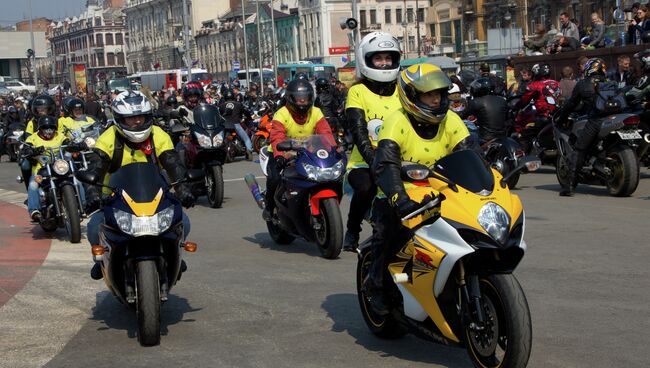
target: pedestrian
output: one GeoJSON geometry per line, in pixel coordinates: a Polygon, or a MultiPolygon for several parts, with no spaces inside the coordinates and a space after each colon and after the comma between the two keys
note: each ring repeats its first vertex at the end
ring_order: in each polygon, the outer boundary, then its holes
{"type": "Polygon", "coordinates": [[[582,49],[589,49],[600,48],[605,46],[605,25],[597,12],[591,14],[592,27],[590,36],[583,39],[582,49]]]}
{"type": "Polygon", "coordinates": [[[607,79],[617,83],[618,88],[622,88],[633,85],[633,81],[634,77],[632,71],[630,67],[631,63],[629,55],[620,55],[617,59],[617,67],[609,70],[607,73],[607,79]]]}
{"type": "Polygon", "coordinates": [[[641,5],[639,2],[635,2],[631,8],[632,20],[628,21],[627,36],[627,42],[632,45],[637,44],[638,40],[640,44],[640,34],[639,30],[637,26],[639,24],[644,20],[640,18],[638,11],[641,5]]]}
{"type": "Polygon", "coordinates": [[[560,101],[563,102],[566,98],[570,97],[577,82],[575,79],[575,74],[573,68],[570,66],[565,66],[562,70],[561,75],[562,77],[560,81],[560,101]]]}
{"type": "Polygon", "coordinates": [[[532,52],[540,54],[546,51],[546,47],[550,39],[550,37],[547,33],[545,28],[543,24],[538,24],[536,27],[536,34],[535,38],[530,40],[525,35],[523,38],[524,42],[524,46],[532,52]]]}
{"type": "Polygon", "coordinates": [[[650,43],[650,13],[648,7],[645,5],[643,5],[638,8],[637,14],[641,21],[636,25],[642,43],[650,43]]]}
{"type": "Polygon", "coordinates": [[[567,12],[562,12],[559,17],[561,25],[559,33],[563,36],[568,37],[574,38],[576,41],[580,41],[580,36],[578,27],[575,23],[571,21],[567,12]]]}

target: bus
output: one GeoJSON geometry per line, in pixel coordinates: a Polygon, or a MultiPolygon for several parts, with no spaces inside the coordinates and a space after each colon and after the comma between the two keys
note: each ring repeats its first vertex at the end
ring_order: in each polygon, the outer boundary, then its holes
{"type": "MultiPolygon", "coordinates": [[[[249,84],[247,78],[247,70],[240,70],[236,73],[236,77],[239,81],[242,88],[248,88],[249,84]]],[[[263,68],[263,79],[265,84],[270,81],[274,83],[275,82],[275,78],[273,70],[268,68],[263,68]]],[[[260,79],[260,73],[259,68],[254,68],[249,70],[248,71],[248,75],[253,83],[258,83],[259,85],[260,79]]]]}
{"type": "MultiPolygon", "coordinates": [[[[171,88],[177,89],[182,88],[183,84],[188,81],[188,71],[185,69],[172,69],[170,70],[163,70],[149,71],[136,73],[128,77],[131,81],[136,80],[143,86],[153,91],[171,88]]],[[[194,68],[192,70],[192,81],[200,82],[202,85],[206,85],[211,82],[211,78],[206,69],[194,68]]]]}
{"type": "Polygon", "coordinates": [[[294,79],[296,74],[303,73],[307,75],[310,80],[321,78],[329,79],[336,76],[336,67],[332,64],[315,64],[308,61],[301,61],[296,63],[280,64],[278,67],[278,75],[288,82],[294,79]]]}

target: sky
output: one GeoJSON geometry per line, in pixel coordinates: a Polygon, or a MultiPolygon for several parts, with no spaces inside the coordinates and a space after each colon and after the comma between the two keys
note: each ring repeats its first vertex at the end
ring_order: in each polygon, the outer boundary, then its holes
{"type": "MultiPolygon", "coordinates": [[[[86,0],[31,0],[32,6],[32,13],[34,18],[45,17],[55,20],[63,19],[67,16],[71,17],[82,13],[85,8],[86,0]]],[[[18,22],[25,19],[29,19],[29,0],[0,0],[0,25],[5,26],[13,25],[18,22]]]]}

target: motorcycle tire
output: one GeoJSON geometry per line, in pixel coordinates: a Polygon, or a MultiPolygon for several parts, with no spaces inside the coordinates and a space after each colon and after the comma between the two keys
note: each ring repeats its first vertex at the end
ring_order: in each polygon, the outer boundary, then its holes
{"type": "Polygon", "coordinates": [[[63,204],[62,208],[64,213],[64,224],[71,243],[79,243],[81,239],[80,211],[78,207],[78,204],[74,187],[71,185],[65,185],[62,189],[62,200],[63,204]]]}
{"type": "Polygon", "coordinates": [[[316,242],[323,257],[329,259],[334,259],[338,257],[342,249],[343,237],[343,226],[341,214],[337,199],[335,198],[326,198],[321,201],[320,212],[321,227],[319,230],[315,230],[316,236],[316,242]]]}
{"type": "MultiPolygon", "coordinates": [[[[567,157],[559,153],[556,159],[556,175],[558,182],[563,188],[568,186],[569,182],[569,178],[570,172],[569,163],[567,157]]],[[[573,184],[573,189],[577,188],[577,181],[573,184]]]]}
{"type": "Polygon", "coordinates": [[[236,154],[236,148],[234,144],[235,143],[229,142],[226,145],[226,156],[225,161],[226,163],[230,163],[234,161],[236,154]]]}
{"type": "Polygon", "coordinates": [[[358,300],[362,315],[366,324],[372,333],[381,338],[388,339],[396,339],[402,337],[408,332],[408,328],[397,319],[392,311],[388,314],[383,316],[375,313],[370,305],[369,298],[365,290],[364,281],[366,278],[372,262],[372,250],[368,247],[362,249],[358,259],[356,277],[358,300]]]}
{"type": "Polygon", "coordinates": [[[608,164],[613,173],[612,179],[607,181],[607,189],[612,196],[621,197],[626,197],[631,195],[636,189],[639,183],[639,164],[634,151],[631,147],[622,145],[615,145],[611,151],[607,152],[607,157],[615,163],[612,165],[608,164]]]}
{"type": "Polygon", "coordinates": [[[293,242],[295,237],[291,235],[278,226],[273,223],[273,221],[267,221],[266,223],[269,234],[275,243],[282,245],[287,245],[293,242]]]}
{"type": "Polygon", "coordinates": [[[268,145],[268,138],[266,138],[260,135],[255,135],[252,142],[254,151],[259,154],[261,148],[267,145],[268,145]]]}
{"type": "Polygon", "coordinates": [[[137,298],[136,311],[138,327],[137,333],[139,342],[143,346],[152,346],[160,344],[160,290],[159,277],[156,264],[154,260],[145,260],[137,263],[136,268],[136,290],[137,298]]]}
{"type": "Polygon", "coordinates": [[[18,160],[18,156],[17,152],[14,151],[13,147],[8,150],[7,149],[7,153],[9,157],[10,162],[17,162],[18,160]]]}
{"type": "Polygon", "coordinates": [[[206,175],[207,198],[209,203],[212,208],[221,208],[222,206],[224,195],[224,185],[222,167],[223,166],[217,165],[209,167],[209,171],[206,175]]]}
{"type": "Polygon", "coordinates": [[[464,326],[465,334],[465,345],[471,360],[476,367],[492,367],[496,368],[517,367],[525,367],[530,357],[532,341],[532,332],[530,312],[524,292],[513,274],[509,274],[479,276],[479,285],[481,293],[481,304],[484,310],[486,323],[483,330],[474,330],[468,325],[464,326]]]}

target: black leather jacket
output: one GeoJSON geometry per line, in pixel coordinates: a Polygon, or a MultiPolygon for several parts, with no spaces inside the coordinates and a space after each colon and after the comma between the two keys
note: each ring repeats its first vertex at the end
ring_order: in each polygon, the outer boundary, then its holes
{"type": "Polygon", "coordinates": [[[506,99],[500,96],[492,95],[488,95],[472,99],[468,103],[467,107],[461,117],[466,118],[472,115],[477,118],[477,126],[479,127],[481,137],[488,135],[493,137],[498,136],[505,135],[509,108],[506,99]]]}
{"type": "Polygon", "coordinates": [[[320,108],[323,114],[328,121],[332,118],[337,117],[338,101],[332,93],[328,91],[319,93],[314,103],[314,106],[320,108]]]}
{"type": "MultiPolygon", "coordinates": [[[[595,109],[596,93],[594,85],[597,80],[591,78],[587,78],[581,80],[576,84],[570,97],[566,100],[559,113],[558,118],[558,122],[565,122],[569,115],[574,111],[579,110],[586,113],[591,118],[598,117],[599,112],[595,109]]],[[[598,81],[604,81],[604,77],[603,79],[598,81]]]]}
{"type": "MultiPolygon", "coordinates": [[[[373,162],[375,154],[372,144],[369,138],[369,133],[367,127],[367,121],[364,110],[357,108],[347,108],[345,111],[346,122],[348,131],[352,134],[354,144],[358,147],[359,151],[365,162],[371,165],[373,162]]],[[[396,82],[384,83],[375,82],[364,78],[361,82],[371,91],[376,94],[383,96],[390,96],[394,93],[396,86],[396,82]]]]}

